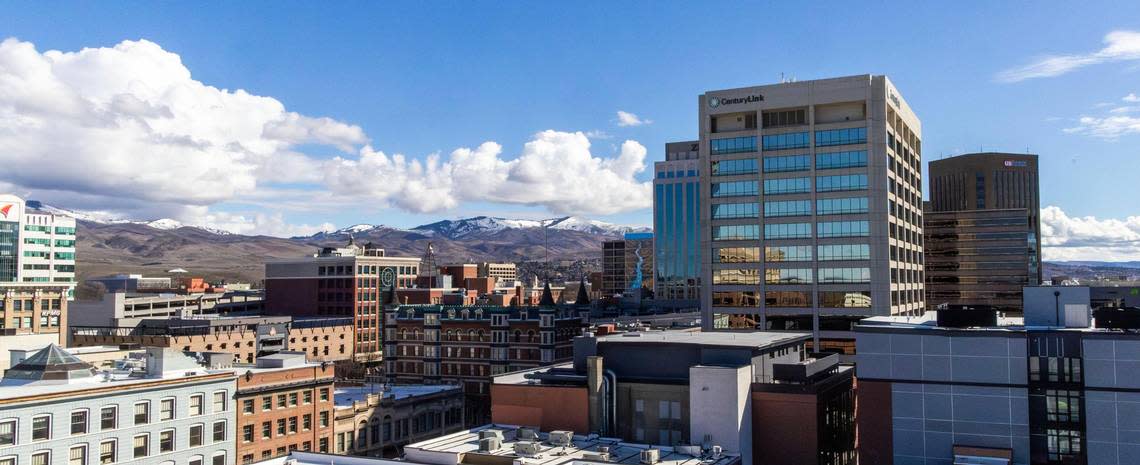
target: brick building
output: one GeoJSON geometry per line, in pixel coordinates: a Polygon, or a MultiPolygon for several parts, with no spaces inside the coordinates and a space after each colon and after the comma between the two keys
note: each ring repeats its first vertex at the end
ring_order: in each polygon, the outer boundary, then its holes
{"type": "Polygon", "coordinates": [[[284,352],[259,358],[255,368],[237,367],[237,386],[235,401],[240,410],[237,415],[236,455],[242,465],[285,455],[295,450],[328,452],[333,432],[332,422],[333,412],[334,370],[331,364],[305,362],[304,352],[284,352]]]}
{"type": "Polygon", "coordinates": [[[536,367],[569,360],[573,356],[572,339],[581,333],[583,322],[577,307],[556,306],[548,286],[539,305],[522,307],[484,306],[454,307],[435,305],[390,305],[385,307],[385,373],[390,382],[414,384],[432,384],[449,383],[462,385],[466,396],[466,421],[472,425],[489,420],[489,389],[492,376],[512,371],[536,367]]]}
{"type": "Polygon", "coordinates": [[[368,384],[351,386],[338,386],[334,395],[336,407],[334,424],[335,444],[332,453],[347,455],[386,457],[398,456],[404,445],[458,431],[464,428],[463,415],[464,397],[461,387],[452,385],[388,385],[368,384]]]}

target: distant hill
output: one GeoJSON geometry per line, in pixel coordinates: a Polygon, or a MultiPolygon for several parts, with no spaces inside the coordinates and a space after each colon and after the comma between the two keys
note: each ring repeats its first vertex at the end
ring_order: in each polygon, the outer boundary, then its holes
{"type": "Polygon", "coordinates": [[[306,236],[287,238],[242,235],[181,224],[173,220],[160,220],[144,222],[124,221],[101,221],[88,217],[77,217],[77,266],[80,279],[114,273],[140,273],[160,275],[171,269],[184,268],[192,274],[233,280],[258,282],[263,278],[263,262],[269,259],[299,257],[313,254],[319,246],[344,245],[351,237],[358,243],[372,242],[392,255],[422,256],[429,242],[433,243],[439,263],[495,261],[543,260],[548,254],[551,259],[599,258],[603,241],[619,238],[626,232],[641,232],[649,229],[617,225],[574,217],[567,217],[544,220],[520,220],[480,216],[456,220],[447,220],[406,229],[377,225],[361,224],[338,230],[306,236]]]}

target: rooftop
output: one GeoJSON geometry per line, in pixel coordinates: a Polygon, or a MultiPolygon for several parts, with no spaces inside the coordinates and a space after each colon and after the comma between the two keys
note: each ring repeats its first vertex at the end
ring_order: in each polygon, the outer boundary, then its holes
{"type": "Polygon", "coordinates": [[[643,331],[623,333],[598,338],[598,343],[645,343],[680,344],[689,344],[711,346],[761,348],[810,338],[810,333],[792,332],[758,331],[748,332],[719,332],[687,331],[672,330],[668,331],[643,331]]]}
{"type": "Polygon", "coordinates": [[[337,385],[334,394],[334,402],[337,408],[345,408],[352,407],[354,402],[366,402],[369,395],[378,395],[382,394],[385,399],[400,400],[421,396],[425,396],[450,391],[460,392],[462,387],[455,385],[398,385],[369,384],[358,386],[337,385]]]}

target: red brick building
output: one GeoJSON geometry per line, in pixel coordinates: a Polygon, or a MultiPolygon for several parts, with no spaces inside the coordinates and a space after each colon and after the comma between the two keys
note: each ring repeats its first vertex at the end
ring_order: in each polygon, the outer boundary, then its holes
{"type": "Polygon", "coordinates": [[[235,399],[239,409],[237,415],[236,453],[240,464],[248,464],[285,455],[294,450],[330,452],[334,429],[334,369],[332,364],[305,363],[305,353],[286,352],[259,358],[256,368],[237,367],[235,371],[238,375],[235,399]]]}

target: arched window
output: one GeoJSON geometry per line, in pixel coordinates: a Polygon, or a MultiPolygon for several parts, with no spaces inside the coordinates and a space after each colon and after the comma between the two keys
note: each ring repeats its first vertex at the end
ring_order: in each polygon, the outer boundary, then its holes
{"type": "Polygon", "coordinates": [[[390,415],[385,415],[383,419],[383,441],[386,443],[392,440],[392,421],[390,415]]]}
{"type": "Polygon", "coordinates": [[[527,335],[527,342],[528,342],[532,343],[537,342],[535,332],[532,330],[528,330],[527,335]]]}
{"type": "Polygon", "coordinates": [[[367,441],[367,431],[368,425],[366,421],[361,421],[358,426],[357,433],[356,444],[356,448],[359,450],[367,449],[368,446],[367,441]]]}
{"type": "Polygon", "coordinates": [[[380,423],[378,419],[373,418],[370,425],[369,429],[370,433],[370,440],[373,447],[375,447],[381,443],[380,435],[381,433],[380,423]]]}
{"type": "Polygon", "coordinates": [[[513,333],[513,337],[512,342],[520,342],[521,335],[521,331],[516,329],[513,333]]]}

